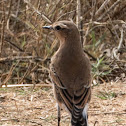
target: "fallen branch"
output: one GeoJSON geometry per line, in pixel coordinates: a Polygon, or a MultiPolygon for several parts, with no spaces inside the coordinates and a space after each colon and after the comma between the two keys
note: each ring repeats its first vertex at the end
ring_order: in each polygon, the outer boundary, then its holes
{"type": "Polygon", "coordinates": [[[98,115],[103,114],[107,115],[108,114],[112,114],[119,115],[126,114],[126,112],[107,112],[103,113],[99,113],[91,114],[92,115],[98,115]]]}
{"type": "Polygon", "coordinates": [[[41,61],[45,61],[43,59],[39,57],[27,56],[12,56],[14,57],[10,57],[0,58],[0,64],[2,62],[6,62],[18,60],[32,60],[41,61]]]}
{"type": "Polygon", "coordinates": [[[52,84],[45,84],[41,83],[43,84],[13,84],[9,85],[11,84],[7,85],[2,85],[2,88],[9,87],[7,88],[20,87],[52,87],[52,84]]]}

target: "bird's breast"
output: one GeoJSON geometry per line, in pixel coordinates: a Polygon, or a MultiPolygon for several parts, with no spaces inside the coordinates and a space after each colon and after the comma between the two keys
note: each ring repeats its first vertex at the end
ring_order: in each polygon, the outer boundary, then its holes
{"type": "Polygon", "coordinates": [[[56,72],[61,79],[63,83],[68,87],[66,88],[73,88],[73,87],[76,83],[76,81],[78,77],[82,77],[83,79],[83,71],[82,73],[83,69],[81,68],[81,66],[82,68],[81,63],[80,61],[76,61],[78,60],[74,58],[69,57],[71,58],[61,57],[60,58],[58,57],[54,59],[56,60],[51,63],[54,65],[55,69],[56,72]]]}

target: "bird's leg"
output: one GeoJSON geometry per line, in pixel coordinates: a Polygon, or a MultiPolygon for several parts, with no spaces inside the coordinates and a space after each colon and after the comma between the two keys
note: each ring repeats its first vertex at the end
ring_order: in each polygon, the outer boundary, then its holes
{"type": "Polygon", "coordinates": [[[58,126],[60,126],[60,118],[61,120],[60,112],[60,108],[58,104],[58,126]]]}

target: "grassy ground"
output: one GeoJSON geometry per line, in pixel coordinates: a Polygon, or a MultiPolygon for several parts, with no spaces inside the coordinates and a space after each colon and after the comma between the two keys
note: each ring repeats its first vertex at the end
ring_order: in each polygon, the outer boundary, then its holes
{"type": "MultiPolygon", "coordinates": [[[[38,87],[33,90],[31,89],[33,88],[9,88],[11,89],[5,88],[1,88],[0,91],[0,126],[57,126],[57,116],[56,103],[53,94],[52,88],[42,88],[38,87]]],[[[126,126],[126,83],[122,82],[117,82],[119,83],[109,83],[98,85],[93,87],[92,94],[92,98],[90,103],[89,114],[89,125],[92,126],[126,126]]],[[[67,112],[63,110],[61,113],[61,126],[70,126],[70,118],[67,112]]]]}

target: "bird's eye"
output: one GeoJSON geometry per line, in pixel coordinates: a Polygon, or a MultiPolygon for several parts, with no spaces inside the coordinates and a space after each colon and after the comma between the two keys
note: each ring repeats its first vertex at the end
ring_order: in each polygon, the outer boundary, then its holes
{"type": "Polygon", "coordinates": [[[60,26],[56,26],[55,28],[56,30],[60,30],[62,28],[60,26]]]}

